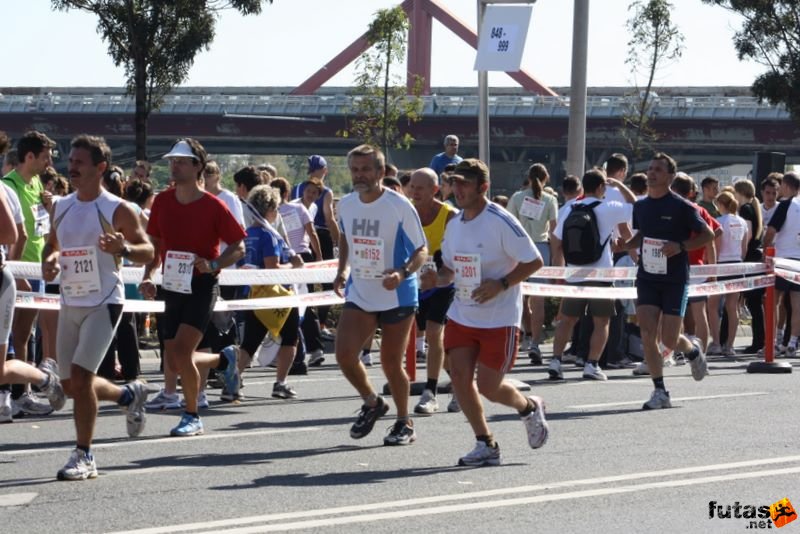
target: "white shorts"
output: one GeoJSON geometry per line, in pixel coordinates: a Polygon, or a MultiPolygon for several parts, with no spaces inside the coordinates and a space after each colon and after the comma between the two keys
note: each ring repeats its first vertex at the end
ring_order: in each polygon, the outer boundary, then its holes
{"type": "Polygon", "coordinates": [[[11,329],[16,298],[16,288],[14,278],[8,267],[0,269],[0,345],[7,345],[9,336],[11,329]]]}
{"type": "Polygon", "coordinates": [[[58,320],[56,347],[60,379],[69,379],[72,364],[78,365],[86,370],[96,374],[102,362],[114,336],[122,314],[122,304],[107,304],[94,307],[81,307],[69,306],[62,303],[59,313],[58,320]]]}

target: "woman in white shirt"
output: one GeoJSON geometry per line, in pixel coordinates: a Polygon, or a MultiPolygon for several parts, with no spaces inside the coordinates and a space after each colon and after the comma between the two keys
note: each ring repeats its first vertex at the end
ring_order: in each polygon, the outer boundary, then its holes
{"type": "MultiPolygon", "coordinates": [[[[737,215],[739,205],[733,194],[725,190],[716,197],[717,205],[721,214],[718,221],[722,227],[722,234],[716,238],[717,256],[718,264],[735,263],[741,263],[747,252],[747,245],[752,233],[750,222],[737,215]]],[[[708,348],[707,354],[712,355],[736,356],[732,346],[739,323],[738,310],[739,293],[729,293],[724,295],[717,295],[709,296],[708,308],[709,312],[709,324],[711,332],[712,342],[708,348]],[[725,309],[728,317],[728,335],[726,344],[723,348],[719,343],[720,337],[720,326],[719,303],[723,296],[725,309]]],[[[718,280],[741,278],[741,275],[718,277],[718,280]]]]}

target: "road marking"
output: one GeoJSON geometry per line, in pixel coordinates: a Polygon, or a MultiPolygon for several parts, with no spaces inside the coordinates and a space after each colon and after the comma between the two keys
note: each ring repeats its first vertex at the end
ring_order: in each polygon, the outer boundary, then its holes
{"type": "Polygon", "coordinates": [[[13,494],[0,495],[0,507],[4,507],[19,506],[24,505],[29,503],[38,496],[38,493],[15,493],[13,494]]]}
{"type": "MultiPolygon", "coordinates": [[[[174,444],[181,444],[198,441],[270,435],[318,431],[319,427],[299,427],[297,428],[234,432],[218,431],[189,438],[169,437],[118,441],[107,443],[97,443],[92,445],[93,450],[165,443],[174,444]]],[[[45,454],[67,450],[67,447],[54,447],[52,448],[30,449],[21,449],[0,451],[0,456],[13,456],[45,454]]]]}
{"type": "Polygon", "coordinates": [[[609,488],[592,489],[559,494],[553,494],[461,504],[452,504],[431,508],[419,508],[420,506],[504,496],[585,486],[626,482],[650,478],[661,478],[669,476],[696,475],[706,472],[733,470],[795,462],[800,462],[800,455],[792,456],[681,468],[539,484],[402,500],[345,506],[323,509],[267,514],[241,518],[155,527],[119,532],[114,534],[160,534],[239,527],[253,524],[286,520],[311,519],[305,522],[253,527],[249,530],[239,529],[230,531],[240,533],[282,530],[358,522],[364,518],[369,521],[393,517],[403,517],[435,514],[512,505],[505,503],[523,504],[636,491],[666,487],[672,487],[750,478],[756,478],[800,472],[800,466],[742,473],[647,483],[609,488]],[[379,513],[365,516],[365,512],[386,510],[399,507],[398,512],[379,513]],[[356,514],[350,517],[317,519],[312,518],[342,514],[356,514]]]}
{"type": "MultiPolygon", "coordinates": [[[[705,396],[683,397],[673,398],[672,401],[684,401],[707,400],[759,396],[769,395],[767,392],[746,392],[748,393],[728,394],[705,396]]],[[[602,408],[619,406],[638,405],[643,404],[644,400],[639,400],[635,401],[631,401],[604,403],[578,405],[568,406],[567,409],[581,409],[602,408]]]]}

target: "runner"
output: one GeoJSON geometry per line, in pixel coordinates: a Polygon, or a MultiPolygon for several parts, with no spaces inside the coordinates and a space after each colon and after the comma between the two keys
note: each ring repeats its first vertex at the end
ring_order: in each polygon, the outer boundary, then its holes
{"type": "Polygon", "coordinates": [[[654,385],[654,390],[650,399],[642,405],[645,410],[671,408],[670,396],[664,384],[663,361],[658,346],[659,332],[662,342],[668,349],[683,352],[690,361],[693,379],[700,381],[707,375],[706,357],[698,340],[691,340],[680,334],[682,319],[686,309],[688,292],[689,268],[687,251],[703,247],[714,238],[714,233],[702,219],[692,204],[669,190],[677,171],[677,165],[671,157],[663,153],[656,153],[648,167],[648,197],[634,204],[633,223],[638,233],[626,242],[618,241],[617,251],[640,250],[640,256],[636,282],[637,292],[637,309],[645,357],[654,385]]]}
{"type": "Polygon", "coordinates": [[[427,256],[424,233],[418,215],[408,199],[382,186],[385,158],[380,149],[363,144],[348,152],[348,163],[354,191],[339,201],[339,221],[341,236],[339,242],[339,266],[333,289],[341,296],[343,288],[346,301],[338,324],[335,348],[336,358],[344,375],[364,400],[360,413],[350,432],[352,439],[361,439],[370,433],[376,421],[390,410],[387,402],[376,393],[359,358],[359,352],[367,339],[377,327],[381,327],[381,363],[397,407],[397,419],[384,440],[384,445],[408,445],[416,439],[413,423],[408,415],[409,381],[402,364],[418,300],[416,271],[422,266],[427,256]],[[349,278],[346,273],[348,266],[352,267],[349,278]]]}
{"type": "MultiPolygon", "coordinates": [[[[444,362],[443,334],[447,310],[454,297],[455,289],[452,285],[444,288],[436,288],[436,274],[441,265],[441,243],[447,223],[457,214],[457,210],[435,198],[438,189],[436,172],[429,168],[421,168],[411,175],[410,188],[413,202],[421,221],[428,246],[428,257],[422,268],[420,278],[419,310],[417,314],[417,327],[419,332],[423,333],[428,346],[426,358],[427,381],[418,403],[414,408],[415,414],[430,415],[438,411],[438,402],[436,396],[438,381],[444,362]]],[[[447,411],[460,411],[456,401],[451,401],[447,411]]]]}
{"type": "Polygon", "coordinates": [[[460,466],[500,465],[501,460],[499,447],[488,426],[479,394],[491,401],[515,408],[526,426],[529,445],[536,449],[545,444],[549,433],[543,400],[537,396],[525,397],[504,379],[516,360],[522,309],[522,297],[520,284],[544,264],[534,244],[519,222],[505,210],[487,200],[485,195],[489,187],[489,170],[481,160],[467,159],[457,165],[452,177],[456,200],[463,211],[448,224],[442,244],[442,265],[436,285],[444,288],[455,281],[456,297],[447,313],[448,321],[445,328],[444,345],[450,359],[452,383],[462,409],[476,437],[476,447],[458,461],[460,466]],[[474,379],[477,367],[477,387],[474,379]]]}
{"type": "Polygon", "coordinates": [[[44,249],[41,263],[43,279],[51,283],[60,272],[61,305],[58,317],[56,350],[59,370],[65,392],[74,399],[74,418],[77,436],[75,448],[66,464],[57,474],[58,480],[79,480],[98,477],[91,446],[100,400],[116,402],[126,414],[127,432],[132,437],[140,435],[145,425],[144,403],[147,397],[147,389],[141,381],[135,381],[120,387],[96,375],[121,318],[124,298],[124,289],[120,269],[123,257],[138,263],[146,263],[152,260],[155,250],[146,237],[138,216],[125,201],[101,189],[102,175],[110,163],[111,151],[103,138],[83,135],[73,139],[69,156],[69,177],[76,191],[58,202],[54,210],[53,226],[44,249]]]}
{"type": "Polygon", "coordinates": [[[159,194],[154,201],[147,229],[158,254],[146,267],[140,290],[146,298],[154,298],[157,291],[152,279],[153,271],[163,263],[164,317],[165,363],[180,374],[186,408],[178,425],[171,430],[171,436],[192,436],[204,433],[204,428],[198,414],[198,401],[201,372],[205,375],[212,367],[221,372],[227,391],[236,396],[240,386],[235,351],[227,347],[220,355],[196,352],[208,325],[219,293],[218,276],[220,269],[232,265],[244,255],[244,231],[221,199],[201,189],[199,184],[207,159],[206,151],[198,141],[187,138],[178,141],[164,158],[169,160],[171,177],[176,186],[159,194]],[[219,241],[229,243],[220,255],[219,241]]]}

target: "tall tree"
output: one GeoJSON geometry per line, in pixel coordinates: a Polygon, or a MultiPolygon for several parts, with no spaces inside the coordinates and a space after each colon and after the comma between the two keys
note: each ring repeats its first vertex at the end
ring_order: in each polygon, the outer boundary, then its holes
{"type": "Polygon", "coordinates": [[[399,74],[392,73],[392,68],[405,60],[409,22],[404,10],[398,6],[391,9],[379,10],[368,29],[367,38],[371,48],[357,59],[354,95],[355,104],[352,109],[354,118],[346,129],[339,132],[342,137],[355,137],[364,142],[383,147],[383,151],[388,157],[390,147],[408,149],[414,139],[407,131],[401,131],[398,125],[403,116],[410,123],[420,121],[423,103],[420,97],[423,79],[417,77],[413,94],[408,96],[399,74]]]}
{"type": "Polygon", "coordinates": [[[641,159],[643,148],[649,148],[657,139],[657,133],[652,126],[652,109],[656,103],[652,88],[657,73],[669,63],[676,60],[682,55],[684,37],[672,21],[670,14],[674,6],[666,0],[635,0],[628,8],[631,15],[627,22],[629,37],[626,63],[631,69],[634,78],[635,94],[631,95],[629,108],[623,115],[623,135],[627,141],[633,159],[641,159]],[[638,82],[640,76],[644,76],[646,81],[643,89],[638,82]]]}
{"type": "Polygon", "coordinates": [[[733,40],[740,60],[751,59],[765,66],[767,70],[756,78],[752,86],[753,93],[759,98],[768,100],[771,104],[784,104],[794,120],[800,120],[800,2],[795,0],[702,0],[705,4],[717,5],[743,17],[743,27],[735,33],[733,40]]]}
{"type": "Polygon", "coordinates": [[[108,45],[109,54],[116,66],[124,66],[127,78],[128,92],[135,96],[136,159],[147,159],[147,124],[150,113],[159,107],[167,93],[185,80],[198,52],[208,49],[214,37],[216,21],[221,10],[233,8],[245,15],[261,13],[263,3],[273,0],[51,0],[54,9],[62,10],[77,9],[95,14],[98,18],[98,32],[108,45]]]}

